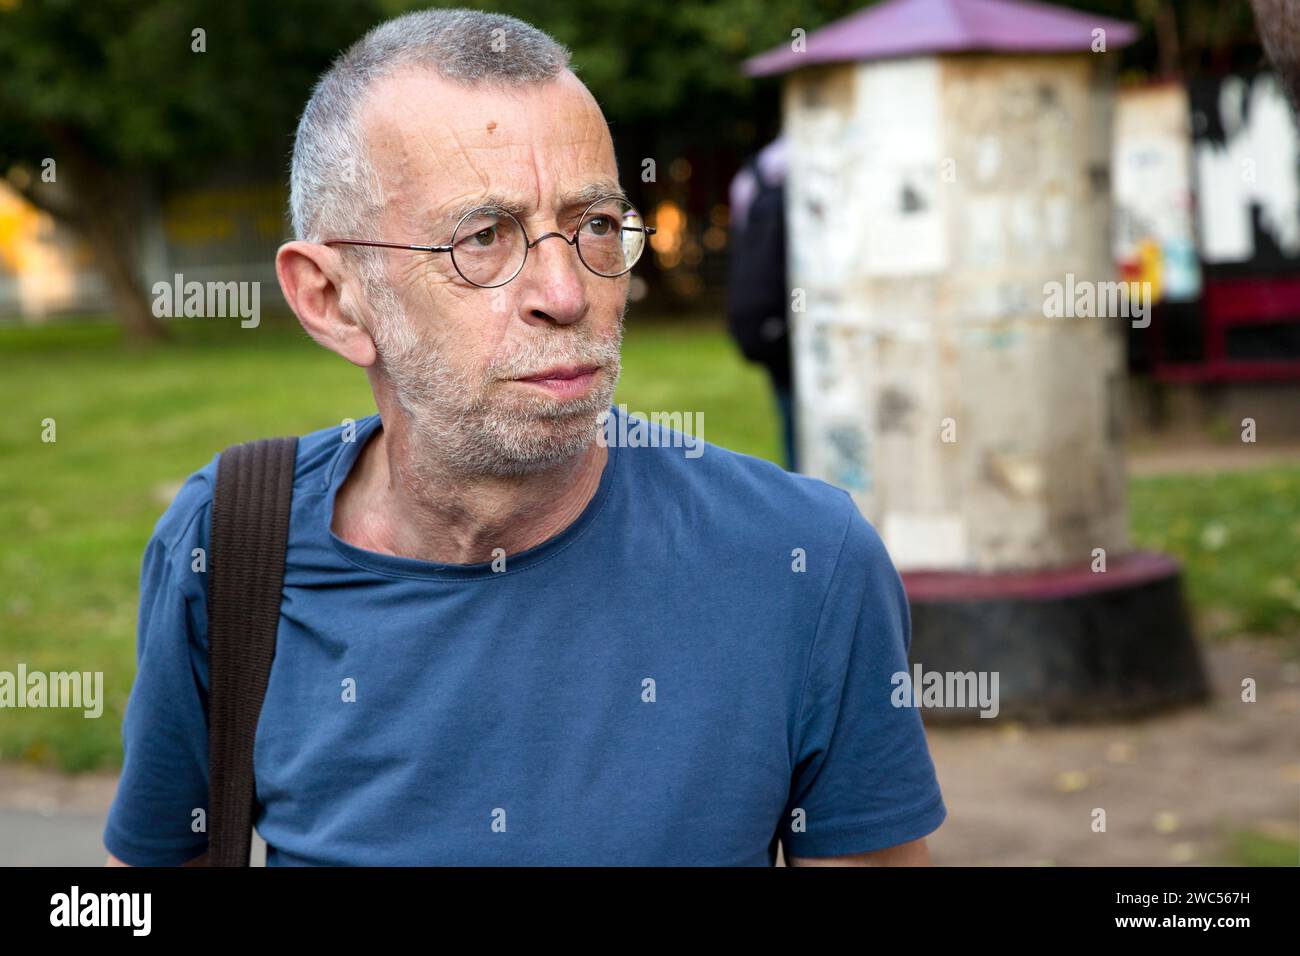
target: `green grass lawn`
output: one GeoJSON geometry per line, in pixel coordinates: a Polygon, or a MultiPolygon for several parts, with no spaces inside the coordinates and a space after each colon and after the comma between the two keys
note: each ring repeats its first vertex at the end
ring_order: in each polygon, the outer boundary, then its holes
{"type": "MultiPolygon", "coordinates": [[[[120,762],[120,725],[134,671],[136,598],[141,551],[178,482],[229,443],[261,436],[308,432],[374,411],[364,374],[308,340],[296,326],[266,318],[256,331],[203,319],[179,325],[173,342],[145,351],[124,347],[109,324],[67,324],[39,330],[0,328],[0,514],[0,669],[104,671],[106,702],[102,718],[86,721],[77,710],[0,711],[0,759],[22,759],[75,771],[120,762]],[[41,442],[42,419],[56,421],[57,442],[41,442]]],[[[1293,635],[1300,625],[1300,467],[1222,476],[1139,479],[1131,487],[1135,542],[1168,550],[1187,562],[1189,592],[1198,610],[1234,628],[1293,635]]],[[[622,381],[616,399],[633,411],[672,410],[704,412],[706,440],[775,460],[779,447],[775,411],[763,372],[742,362],[718,324],[653,322],[633,319],[628,324],[622,381]]]]}
{"type": "Polygon", "coordinates": [[[1297,865],[1297,849],[1294,839],[1287,839],[1248,829],[1231,829],[1214,859],[1207,865],[1255,867],[1289,867],[1297,865]]]}
{"type": "Polygon", "coordinates": [[[1151,476],[1129,480],[1130,522],[1134,544],[1175,555],[1184,564],[1186,592],[1197,613],[1202,636],[1216,638],[1244,632],[1299,636],[1300,626],[1300,467],[1293,466],[1213,474],[1151,476]]]}

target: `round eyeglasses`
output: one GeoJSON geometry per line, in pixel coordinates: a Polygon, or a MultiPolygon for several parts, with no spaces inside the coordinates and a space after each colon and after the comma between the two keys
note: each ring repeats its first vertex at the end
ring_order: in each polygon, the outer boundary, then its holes
{"type": "Polygon", "coordinates": [[[556,236],[575,248],[580,260],[594,274],[610,278],[621,276],[632,268],[644,252],[647,237],[655,233],[655,227],[646,226],[637,208],[621,196],[607,196],[592,202],[584,211],[571,238],[557,232],[548,232],[530,241],[520,221],[508,211],[492,206],[477,207],[460,218],[448,245],[423,245],[349,239],[325,240],[324,245],[342,244],[403,249],[435,253],[449,253],[454,268],[465,281],[482,288],[494,288],[508,283],[522,271],[530,249],[545,239],[556,236]]]}

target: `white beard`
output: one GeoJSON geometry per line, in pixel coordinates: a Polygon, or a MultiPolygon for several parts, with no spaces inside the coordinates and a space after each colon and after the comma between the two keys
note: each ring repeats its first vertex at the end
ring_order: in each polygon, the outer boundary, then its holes
{"type": "Polygon", "coordinates": [[[388,290],[371,300],[383,317],[372,332],[382,371],[392,385],[396,400],[407,416],[416,453],[413,479],[433,481],[447,473],[511,478],[535,473],[574,459],[595,439],[603,413],[609,409],[619,379],[623,316],[621,309],[614,338],[603,341],[593,338],[582,324],[559,328],[537,335],[509,359],[494,362],[478,381],[452,367],[412,329],[399,299],[388,290]],[[543,394],[520,394],[526,389],[499,384],[502,380],[526,375],[560,364],[589,364],[601,366],[596,385],[583,399],[558,401],[543,394]]]}

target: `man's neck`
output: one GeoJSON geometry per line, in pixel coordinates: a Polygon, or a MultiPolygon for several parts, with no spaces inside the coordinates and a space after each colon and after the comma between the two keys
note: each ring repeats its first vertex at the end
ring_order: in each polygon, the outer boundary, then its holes
{"type": "Polygon", "coordinates": [[[503,554],[513,555],[539,545],[563,531],[581,514],[599,487],[609,450],[594,440],[581,455],[554,468],[526,476],[507,478],[443,474],[424,463],[419,480],[409,477],[417,471],[411,465],[416,451],[382,429],[365,446],[336,496],[331,530],[345,541],[365,550],[441,563],[464,564],[487,562],[503,554]]]}

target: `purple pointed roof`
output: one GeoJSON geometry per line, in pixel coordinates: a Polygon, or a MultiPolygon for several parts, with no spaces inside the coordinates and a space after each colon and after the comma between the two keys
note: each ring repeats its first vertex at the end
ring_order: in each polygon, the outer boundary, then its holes
{"type": "Polygon", "coordinates": [[[1094,29],[1104,29],[1108,48],[1125,46],[1137,37],[1137,27],[1129,22],[1028,0],[885,0],[808,34],[804,53],[795,53],[788,42],[744,62],[744,71],[752,77],[779,74],[814,64],[867,60],[897,56],[966,51],[1045,52],[1087,51],[1092,46],[1094,29]]]}

